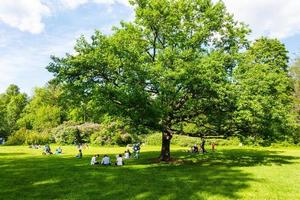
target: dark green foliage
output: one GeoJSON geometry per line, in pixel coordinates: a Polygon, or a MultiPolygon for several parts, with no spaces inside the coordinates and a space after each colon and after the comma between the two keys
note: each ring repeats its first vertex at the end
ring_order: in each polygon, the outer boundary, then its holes
{"type": "Polygon", "coordinates": [[[261,38],[254,43],[244,55],[244,61],[235,69],[234,76],[237,97],[236,108],[234,114],[234,119],[240,134],[245,135],[250,135],[258,139],[267,140],[270,142],[277,140],[284,140],[295,131],[295,118],[291,113],[293,105],[291,93],[292,93],[292,86],[286,68],[288,61],[287,52],[282,44],[277,40],[261,38]]]}
{"type": "Polygon", "coordinates": [[[300,58],[298,57],[292,65],[289,70],[292,81],[294,91],[293,92],[293,100],[294,104],[293,109],[293,113],[295,116],[297,125],[296,123],[295,127],[296,125],[296,130],[292,135],[293,143],[299,145],[300,143],[300,58]]]}

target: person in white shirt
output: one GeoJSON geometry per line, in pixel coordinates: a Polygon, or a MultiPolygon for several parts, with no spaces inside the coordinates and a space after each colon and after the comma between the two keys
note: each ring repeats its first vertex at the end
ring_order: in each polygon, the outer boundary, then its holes
{"type": "Polygon", "coordinates": [[[124,157],[125,159],[129,159],[130,157],[129,151],[128,150],[124,152],[124,157]]]}
{"type": "Polygon", "coordinates": [[[91,165],[96,165],[100,163],[98,162],[97,159],[99,156],[100,155],[94,155],[91,160],[91,165]]]}
{"type": "Polygon", "coordinates": [[[102,160],[101,163],[103,165],[110,165],[111,163],[110,162],[110,158],[106,155],[105,155],[102,160]]]}
{"type": "Polygon", "coordinates": [[[117,155],[117,159],[116,164],[117,166],[121,166],[124,165],[122,156],[120,153],[118,157],[117,155]]]}

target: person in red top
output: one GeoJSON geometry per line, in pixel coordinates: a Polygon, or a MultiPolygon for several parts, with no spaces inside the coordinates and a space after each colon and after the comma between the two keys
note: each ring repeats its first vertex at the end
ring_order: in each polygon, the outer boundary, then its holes
{"type": "Polygon", "coordinates": [[[211,146],[212,148],[213,153],[215,150],[216,143],[214,142],[212,142],[211,146]]]}

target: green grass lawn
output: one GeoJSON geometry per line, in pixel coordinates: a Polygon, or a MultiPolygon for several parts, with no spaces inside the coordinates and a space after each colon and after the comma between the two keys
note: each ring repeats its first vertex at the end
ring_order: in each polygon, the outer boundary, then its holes
{"type": "MultiPolygon", "coordinates": [[[[300,149],[282,149],[237,147],[217,148],[217,152],[204,155],[186,153],[183,148],[172,147],[172,156],[175,160],[171,163],[158,163],[155,158],[159,156],[159,147],[143,146],[140,160],[127,160],[125,166],[120,167],[112,166],[107,167],[101,166],[89,166],[91,156],[96,153],[101,155],[108,154],[115,160],[115,155],[124,152],[125,148],[119,147],[93,147],[83,150],[84,157],[80,159],[74,158],[77,152],[76,148],[72,146],[63,147],[64,155],[41,155],[42,150],[31,149],[24,146],[0,146],[0,199],[108,199],[176,199],[180,200],[197,199],[274,199],[300,199],[300,149]]],[[[51,145],[53,150],[58,146],[51,145]]]]}

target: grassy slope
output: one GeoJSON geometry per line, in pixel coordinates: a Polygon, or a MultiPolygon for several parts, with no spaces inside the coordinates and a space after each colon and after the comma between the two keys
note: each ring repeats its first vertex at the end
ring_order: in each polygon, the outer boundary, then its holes
{"type": "MultiPolygon", "coordinates": [[[[300,199],[300,149],[296,149],[244,148],[218,148],[216,153],[210,153],[206,155],[193,155],[186,153],[180,148],[173,147],[173,156],[178,160],[170,164],[157,163],[152,159],[158,156],[159,147],[142,147],[142,159],[127,161],[125,166],[121,167],[112,166],[108,167],[89,165],[91,155],[96,153],[103,154],[110,154],[113,159],[117,153],[121,153],[126,149],[119,147],[91,147],[83,151],[84,159],[73,158],[77,151],[75,147],[63,147],[64,155],[41,156],[41,151],[22,146],[14,147],[6,147],[0,146],[0,199],[176,199],[180,200],[189,199],[294,199],[300,199]]],[[[54,144],[51,149],[55,149],[54,144]]]]}

